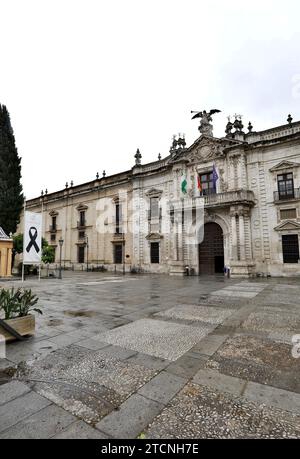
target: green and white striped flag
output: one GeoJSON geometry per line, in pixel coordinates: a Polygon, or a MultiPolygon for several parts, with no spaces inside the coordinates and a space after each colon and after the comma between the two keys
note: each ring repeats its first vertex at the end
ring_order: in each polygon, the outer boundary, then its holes
{"type": "Polygon", "coordinates": [[[181,191],[183,194],[187,194],[187,179],[185,174],[183,173],[182,172],[181,183],[181,191]]]}

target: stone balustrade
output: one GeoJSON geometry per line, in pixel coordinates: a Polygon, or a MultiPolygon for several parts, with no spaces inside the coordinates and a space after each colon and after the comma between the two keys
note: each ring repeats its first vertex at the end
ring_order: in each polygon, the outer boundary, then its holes
{"type": "Polygon", "coordinates": [[[236,204],[243,204],[254,205],[255,201],[254,193],[249,190],[238,190],[236,191],[232,191],[214,194],[209,195],[204,197],[205,207],[223,207],[230,206],[236,204]]]}

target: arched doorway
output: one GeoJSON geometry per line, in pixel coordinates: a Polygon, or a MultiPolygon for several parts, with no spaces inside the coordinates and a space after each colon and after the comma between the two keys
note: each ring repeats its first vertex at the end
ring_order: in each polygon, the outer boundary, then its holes
{"type": "Polygon", "coordinates": [[[210,222],[212,223],[206,223],[204,227],[204,240],[199,246],[199,275],[209,274],[210,275],[218,273],[223,273],[224,269],[224,249],[223,232],[221,227],[216,223],[210,222]]]}

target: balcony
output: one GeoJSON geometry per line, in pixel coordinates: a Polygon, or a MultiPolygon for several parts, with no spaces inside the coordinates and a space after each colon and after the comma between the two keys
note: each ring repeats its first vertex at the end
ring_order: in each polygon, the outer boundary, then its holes
{"type": "Polygon", "coordinates": [[[121,233],[122,230],[120,228],[120,232],[115,232],[112,236],[111,242],[125,242],[125,235],[122,231],[121,233]]]}
{"type": "Polygon", "coordinates": [[[209,208],[220,207],[226,207],[237,204],[241,204],[254,205],[255,201],[254,193],[249,190],[240,190],[236,191],[232,191],[204,196],[204,201],[205,207],[209,208]]]}
{"type": "Polygon", "coordinates": [[[300,188],[295,188],[297,189],[293,189],[279,192],[278,191],[274,192],[274,202],[276,203],[280,203],[286,201],[300,200],[300,188]]]}
{"type": "Polygon", "coordinates": [[[52,232],[57,232],[58,228],[57,229],[57,225],[50,225],[49,227],[49,231],[52,232]]]}
{"type": "Polygon", "coordinates": [[[86,220],[82,220],[78,222],[77,223],[77,229],[85,229],[86,227],[86,220]]]}

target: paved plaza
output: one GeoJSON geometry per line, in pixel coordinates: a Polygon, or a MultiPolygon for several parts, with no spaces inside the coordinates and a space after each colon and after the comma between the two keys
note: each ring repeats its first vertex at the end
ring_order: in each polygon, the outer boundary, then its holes
{"type": "MultiPolygon", "coordinates": [[[[28,280],[25,285],[40,297],[39,305],[45,314],[36,317],[37,327],[35,337],[23,342],[7,344],[6,359],[0,359],[0,438],[223,438],[300,438],[300,359],[293,357],[293,337],[300,334],[300,279],[275,279],[233,280],[221,277],[194,277],[178,278],[156,275],[129,275],[121,276],[105,273],[63,272],[63,280],[54,279],[28,280]]],[[[22,285],[19,281],[1,281],[0,287],[22,285]]]]}

